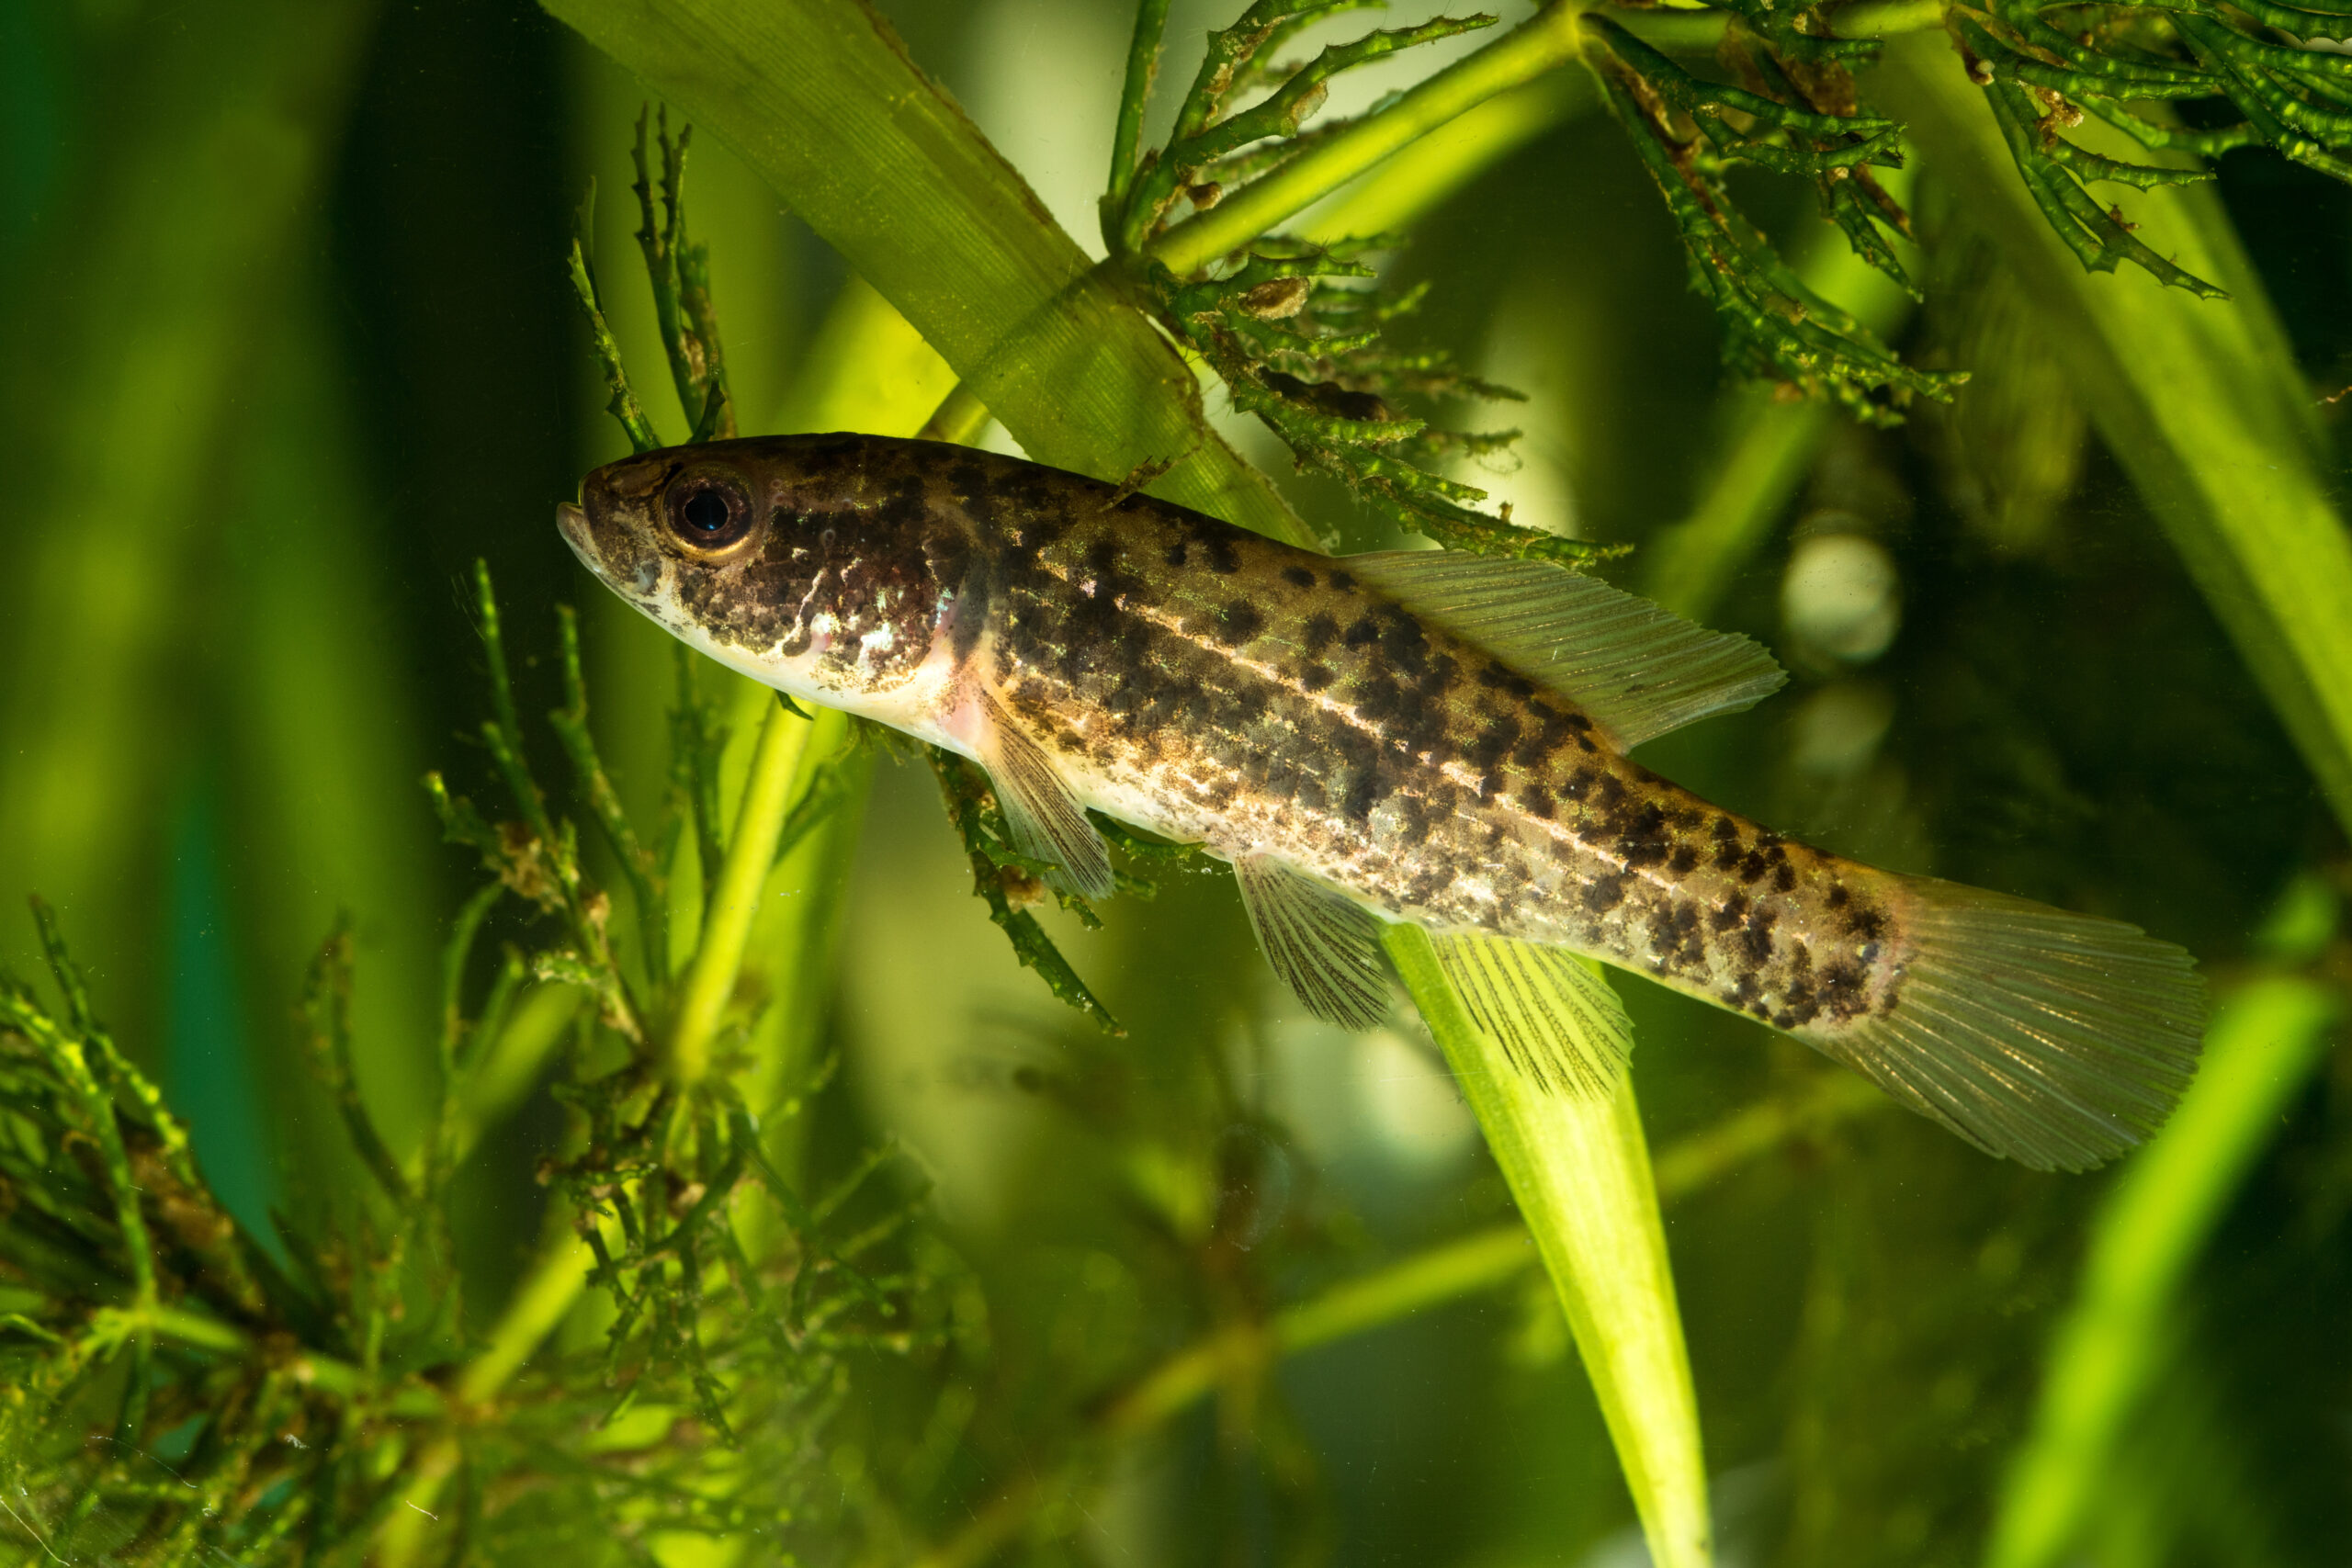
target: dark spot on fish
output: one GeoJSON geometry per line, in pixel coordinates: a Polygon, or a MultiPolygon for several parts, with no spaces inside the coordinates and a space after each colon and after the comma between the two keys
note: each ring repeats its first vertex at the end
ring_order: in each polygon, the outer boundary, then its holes
{"type": "Polygon", "coordinates": [[[1883,937],[1885,924],[1883,913],[1875,908],[1858,907],[1845,917],[1845,928],[1848,932],[1861,937],[1865,942],[1875,942],[1883,937]]]}
{"type": "Polygon", "coordinates": [[[1843,884],[1833,884],[1826,896],[1826,901],[1829,908],[1836,909],[1844,908],[1849,900],[1850,895],[1843,884]]]}
{"type": "Polygon", "coordinates": [[[1301,628],[1302,646],[1310,656],[1320,656],[1329,646],[1340,637],[1340,628],[1335,619],[1328,614],[1319,612],[1307,617],[1301,628]]]}
{"type": "Polygon", "coordinates": [[[1357,580],[1350,573],[1343,570],[1334,570],[1330,574],[1329,581],[1330,588],[1343,592],[1350,591],[1357,587],[1357,580]]]}
{"type": "Polygon", "coordinates": [[[1745,919],[1748,908],[1748,900],[1744,894],[1735,892],[1729,895],[1723,906],[1716,909],[1710,918],[1710,923],[1716,931],[1728,931],[1741,925],[1745,919]]]}
{"type": "Polygon", "coordinates": [[[1751,964],[1760,966],[1770,959],[1772,949],[1771,930],[1775,918],[1774,912],[1767,908],[1756,908],[1750,912],[1748,919],[1737,940],[1739,950],[1751,964]]]}
{"type": "Polygon", "coordinates": [[[1623,873],[1612,873],[1597,877],[1585,886],[1580,896],[1583,908],[1590,913],[1600,914],[1614,908],[1623,901],[1629,878],[1623,873]]]}
{"type": "Polygon", "coordinates": [[[1710,829],[1712,837],[1717,840],[1736,842],[1739,837],[1738,828],[1732,818],[1724,816],[1717,816],[1713,821],[1710,829]]]}
{"type": "Polygon", "coordinates": [[[1675,966],[1692,965],[1704,962],[1704,948],[1701,931],[1701,911],[1696,902],[1681,899],[1668,899],[1653,912],[1648,927],[1652,952],[1675,966]]]}
{"type": "Polygon", "coordinates": [[[1595,784],[1597,776],[1593,769],[1579,767],[1572,772],[1559,788],[1560,795],[1568,800],[1580,802],[1586,799],[1595,784]]]}
{"type": "Polygon", "coordinates": [[[1381,635],[1381,629],[1374,616],[1368,612],[1348,627],[1342,637],[1344,646],[1353,649],[1377,644],[1381,635]]]}
{"type": "Polygon", "coordinates": [[[1183,569],[1188,565],[1189,554],[1187,544],[1181,539],[1169,545],[1163,555],[1164,563],[1171,569],[1183,569]]]}
{"type": "MultiPolygon", "coordinates": [[[[1480,686],[1502,691],[1513,696],[1524,699],[1532,697],[1537,690],[1535,683],[1521,673],[1497,660],[1489,660],[1478,672],[1477,680],[1480,686]]],[[[1539,721],[1547,715],[1539,711],[1539,721]]]]}
{"type": "Polygon", "coordinates": [[[1453,867],[1441,862],[1428,864],[1413,874],[1406,887],[1406,900],[1413,905],[1425,907],[1438,903],[1450,887],[1453,880],[1453,867]]]}
{"type": "Polygon", "coordinates": [[[1696,868],[1699,857],[1697,852],[1688,844],[1677,844],[1668,859],[1668,870],[1677,874],[1687,874],[1696,868]]]}
{"type": "Polygon", "coordinates": [[[1238,646],[1250,640],[1262,629],[1265,618],[1256,606],[1244,599],[1238,599],[1226,604],[1218,615],[1218,640],[1228,646],[1238,646]]]}
{"type": "Polygon", "coordinates": [[[1316,583],[1314,573],[1306,568],[1294,565],[1283,570],[1282,575],[1284,581],[1300,589],[1312,589],[1316,583]]]}
{"type": "Polygon", "coordinates": [[[1307,692],[1319,692],[1330,686],[1335,679],[1335,672],[1327,665],[1311,662],[1302,668],[1298,676],[1299,684],[1307,692]]]}
{"type": "Polygon", "coordinates": [[[1519,793],[1520,808],[1530,816],[1541,820],[1551,821],[1555,814],[1555,802],[1541,784],[1529,783],[1519,793]]]}
{"type": "Polygon", "coordinates": [[[910,475],[900,479],[893,487],[888,498],[877,513],[879,520],[895,527],[908,527],[919,523],[925,514],[925,485],[921,477],[910,475]]]}
{"type": "Polygon", "coordinates": [[[1595,786],[1595,801],[1603,812],[1614,813],[1623,806],[1627,794],[1624,783],[1613,773],[1604,773],[1600,774],[1595,786]]]}
{"type": "Polygon", "coordinates": [[[1210,570],[1220,575],[1228,575],[1239,570],[1240,561],[1238,552],[1231,539],[1216,535],[1211,535],[1202,540],[1210,570]]]}
{"type": "Polygon", "coordinates": [[[1546,703],[1538,700],[1526,703],[1526,713],[1534,722],[1534,728],[1527,731],[1512,760],[1522,768],[1532,769],[1539,767],[1554,753],[1577,740],[1575,728],[1569,721],[1574,716],[1566,715],[1546,703]]]}
{"type": "Polygon", "coordinates": [[[1796,877],[1792,867],[1784,860],[1773,869],[1773,885],[1776,890],[1782,893],[1792,892],[1796,883],[1796,877]]]}
{"type": "Polygon", "coordinates": [[[1483,729],[1468,750],[1466,759],[1481,774],[1480,788],[1483,795],[1491,795],[1502,788],[1501,761],[1510,753],[1519,739],[1521,725],[1515,716],[1506,714],[1493,720],[1483,729]]]}
{"type": "Polygon", "coordinates": [[[1851,1020],[1867,1007],[1866,975],[1862,968],[1849,959],[1839,958],[1826,965],[1821,974],[1817,988],[1817,997],[1822,1008],[1840,1021],[1851,1020]]]}
{"type": "Polygon", "coordinates": [[[1761,853],[1752,851],[1739,861],[1737,874],[1743,883],[1755,883],[1765,876],[1770,868],[1769,863],[1761,853]]]}
{"type": "Polygon", "coordinates": [[[1628,867],[1645,867],[1665,862],[1669,852],[1669,846],[1665,836],[1664,812],[1657,804],[1651,803],[1643,806],[1634,813],[1630,829],[1621,837],[1618,846],[1619,854],[1628,867]]]}

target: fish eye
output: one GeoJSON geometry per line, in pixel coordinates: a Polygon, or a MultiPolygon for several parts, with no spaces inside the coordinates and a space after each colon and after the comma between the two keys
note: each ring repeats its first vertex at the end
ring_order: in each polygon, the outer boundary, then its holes
{"type": "Polygon", "coordinates": [[[667,516],[673,532],[684,542],[698,550],[721,549],[741,539],[748,531],[753,513],[744,489],[729,477],[706,473],[688,473],[671,484],[665,498],[667,516]]]}

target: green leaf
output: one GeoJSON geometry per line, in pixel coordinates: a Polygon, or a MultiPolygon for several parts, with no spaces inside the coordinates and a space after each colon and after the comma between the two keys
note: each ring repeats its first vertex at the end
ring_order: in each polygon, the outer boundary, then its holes
{"type": "MultiPolygon", "coordinates": [[[[1545,1091],[1510,1064],[1502,1045],[1480,1031],[1446,979],[1428,934],[1413,925],[1387,926],[1385,944],[1476,1114],[1555,1286],[1635,1501],[1653,1561],[1663,1568],[1694,1568],[1713,1561],[1712,1534],[1696,1404],[1649,1159],[1630,1073],[1619,1076],[1613,1095],[1593,1097],[1545,1091]]],[[[1604,1055],[1609,1043],[1595,1039],[1588,1054],[1604,1055]]]]}
{"type": "Polygon", "coordinates": [[[760,175],[935,347],[1033,458],[1115,481],[1150,463],[1170,463],[1152,493],[1277,536],[1306,543],[1304,529],[1265,477],[1249,467],[1208,426],[1193,376],[1170,344],[1128,303],[1120,282],[1097,268],[952,101],[915,68],[887,25],[859,0],[783,0],[749,7],[728,0],[548,0],[548,9],[621,62],[760,175]]]}
{"type": "Polygon", "coordinates": [[[2093,1228],[2077,1298],[2053,1336],[2032,1430],[2014,1460],[1985,1557],[1990,1568],[2053,1568],[2076,1557],[2104,1506],[2100,1480],[2115,1473],[2114,1455],[2160,1375],[2177,1328],[2178,1293],[2231,1200],[2263,1153],[2290,1102],[2324,1057],[2328,1030],[2342,1010],[2341,995],[2330,986],[2301,978],[2273,978],[2251,984],[2226,1002],[2213,1020],[2197,1078],[2164,1129],[2127,1167],[2093,1228]]]}

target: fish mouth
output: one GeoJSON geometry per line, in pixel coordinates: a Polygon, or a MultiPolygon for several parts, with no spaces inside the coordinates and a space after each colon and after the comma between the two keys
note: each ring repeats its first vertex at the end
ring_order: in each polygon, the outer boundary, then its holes
{"type": "Polygon", "coordinates": [[[594,560],[587,515],[580,505],[572,503],[560,503],[557,510],[557,525],[563,538],[583,563],[593,567],[594,560]]]}

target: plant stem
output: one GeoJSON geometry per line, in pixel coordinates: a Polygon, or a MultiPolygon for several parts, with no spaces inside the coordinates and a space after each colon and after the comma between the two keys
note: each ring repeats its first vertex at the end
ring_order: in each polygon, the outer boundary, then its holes
{"type": "Polygon", "coordinates": [[[1992,1568],[2050,1568],[2094,1547],[2082,1539],[2101,1508],[2100,1486],[2114,1472],[2114,1450],[2163,1370],[2163,1354],[2177,1333],[2177,1292],[2229,1202],[2267,1146],[2287,1106],[2324,1056],[2327,1031],[2343,1009],[2337,989],[2311,980],[2281,977],[2255,982],[2233,995],[2213,1021],[2197,1077],[2165,1128],[2124,1169],[2095,1224],[2076,1300],[2053,1337],[2032,1432],[2014,1459],[1985,1559],[1992,1568]]]}
{"type": "Polygon", "coordinates": [[[771,867],[790,800],[792,781],[809,732],[808,723],[787,713],[780,703],[770,703],[759,736],[733,834],[708,897],[703,934],[686,977],[669,1046],[671,1071],[679,1081],[691,1086],[709,1070],[711,1045],[736,985],[762,887],[771,867]]]}
{"type": "Polygon", "coordinates": [[[1860,0],[1834,12],[1830,18],[1833,35],[1842,39],[1883,38],[1898,34],[1940,30],[1944,25],[1945,0],[1860,0]]]}
{"type": "Polygon", "coordinates": [[[1557,126],[1600,105],[1587,72],[1552,72],[1491,96],[1386,159],[1373,171],[1345,186],[1310,211],[1298,231],[1317,243],[1401,231],[1507,156],[1557,126]]]}
{"type": "MultiPolygon", "coordinates": [[[[512,1295],[481,1351],[460,1371],[453,1389],[460,1404],[479,1404],[494,1397],[554,1331],[582,1292],[594,1257],[586,1243],[568,1225],[562,1225],[512,1295]]],[[[404,1568],[419,1560],[439,1496],[463,1456],[458,1433],[445,1430],[427,1440],[409,1468],[400,1507],[388,1515],[377,1533],[374,1568],[404,1568]]]]}
{"type": "Polygon", "coordinates": [[[1105,1409],[1099,1424],[1107,1436],[1125,1437],[1156,1427],[1210,1393],[1236,1362],[1261,1362],[1268,1353],[1287,1357],[1509,1281],[1540,1260],[1524,1225],[1512,1221],[1482,1230],[1336,1286],[1320,1295],[1281,1311],[1265,1324],[1238,1324],[1196,1343],[1161,1364],[1105,1409]]]}
{"type": "Polygon", "coordinates": [[[946,395],[918,433],[920,438],[965,445],[972,444],[985,430],[991,416],[985,405],[966,383],[958,382],[946,395]]]}
{"type": "Polygon", "coordinates": [[[1138,0],[1114,136],[1114,142],[1106,187],[1105,210],[1116,210],[1136,176],[1142,127],[1161,51],[1170,0],[1138,0]]]}
{"type": "MultiPolygon", "coordinates": [[[[1170,1420],[1209,1393],[1238,1369],[1262,1364],[1270,1348],[1277,1357],[1301,1353],[1518,1280],[1542,1260],[1523,1223],[1512,1219],[1437,1245],[1280,1310],[1268,1322],[1231,1325],[1175,1353],[1101,1407],[1092,1431],[1105,1438],[1132,1438],[1170,1420]]],[[[1799,1135],[1892,1104],[1875,1087],[1847,1072],[1830,1071],[1792,1099],[1776,1098],[1749,1107],[1666,1148],[1653,1168],[1661,1202],[1672,1202],[1799,1135]]],[[[961,1531],[922,1562],[925,1568],[969,1568],[1011,1537],[1042,1501],[1045,1482],[1035,1472],[1013,1481],[961,1531]]]]}
{"type": "Polygon", "coordinates": [[[481,1047],[481,1055],[464,1081],[463,1092],[452,1114],[448,1135],[450,1168],[462,1167],[484,1134],[504,1117],[531,1091],[546,1061],[574,1020],[589,993],[571,986],[549,982],[531,987],[494,1038],[481,1047]]]}
{"type": "Polygon", "coordinates": [[[526,1276],[516,1287],[482,1348],[467,1365],[454,1384],[459,1399],[478,1404],[495,1395],[552,1334],[582,1291],[594,1257],[587,1243],[568,1225],[548,1243],[526,1276]]]}
{"type": "Polygon", "coordinates": [[[1145,254],[1182,276],[1238,249],[1426,134],[1507,89],[1523,85],[1577,57],[1580,5],[1553,4],[1510,34],[1422,82],[1388,107],[1365,117],[1329,141],[1315,146],[1210,209],[1168,230],[1146,247],[1145,254]]]}
{"type": "Polygon", "coordinates": [[[1427,931],[1400,922],[1385,928],[1384,944],[1457,1077],[1550,1273],[1618,1454],[1655,1562],[1665,1568],[1702,1568],[1713,1561],[1712,1532],[1696,1404],[1649,1161],[1629,1072],[1609,1098],[1542,1091],[1510,1064],[1498,1044],[1478,1029],[1446,978],[1427,931]]]}

